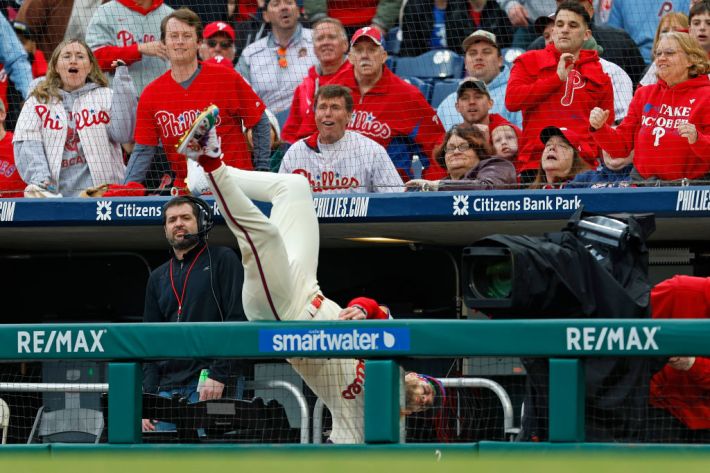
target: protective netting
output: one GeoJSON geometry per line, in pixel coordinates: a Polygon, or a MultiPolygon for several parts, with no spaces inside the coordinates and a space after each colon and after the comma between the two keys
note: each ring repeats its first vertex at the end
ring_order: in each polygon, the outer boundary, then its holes
{"type": "Polygon", "coordinates": [[[536,1],[488,0],[362,0],[354,3],[289,0],[229,2],[140,0],[82,1],[73,5],[32,0],[2,2],[3,62],[0,85],[6,133],[0,140],[0,191],[3,197],[137,196],[186,192],[209,192],[199,168],[191,169],[175,146],[202,110],[211,103],[221,108],[217,127],[226,163],[243,168],[303,174],[316,192],[401,192],[407,190],[496,189],[706,184],[709,149],[707,52],[710,47],[710,4],[705,0],[615,2],[611,0],[536,1]],[[320,111],[315,96],[326,85],[345,86],[354,100],[352,113],[338,90],[322,96],[320,111]],[[449,137],[445,132],[461,122],[476,131],[460,131],[449,137]],[[74,37],[85,41],[90,51],[83,45],[63,42],[74,37]],[[676,54],[693,65],[676,67],[676,54]],[[188,6],[197,16],[175,10],[188,6]],[[188,37],[176,31],[186,25],[188,37]]]}
{"type": "MultiPolygon", "coordinates": [[[[268,363],[256,362],[246,379],[236,375],[226,381],[223,393],[200,401],[196,380],[183,385],[163,386],[156,393],[143,392],[143,442],[165,443],[362,443],[364,439],[364,360],[343,359],[291,360],[291,365],[278,361],[268,363]]],[[[585,435],[586,441],[660,443],[706,443],[710,424],[703,380],[707,359],[699,357],[665,358],[593,358],[583,362],[586,374],[585,435]]],[[[450,373],[448,377],[429,378],[419,374],[432,387],[433,397],[419,410],[404,402],[401,414],[406,414],[404,435],[407,442],[546,441],[549,434],[549,378],[547,360],[538,358],[508,359],[477,357],[465,359],[463,375],[450,373]]],[[[6,443],[107,442],[108,428],[106,363],[62,362],[3,364],[0,379],[0,396],[8,407],[6,443]]],[[[411,387],[404,381],[405,393],[409,395],[411,387]]]]}

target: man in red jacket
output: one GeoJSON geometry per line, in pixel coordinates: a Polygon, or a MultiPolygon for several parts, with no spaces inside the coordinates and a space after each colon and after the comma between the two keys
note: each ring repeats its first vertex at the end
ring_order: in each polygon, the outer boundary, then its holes
{"type": "MultiPolygon", "coordinates": [[[[382,34],[377,28],[365,27],[358,30],[351,39],[351,49],[349,57],[353,69],[343,70],[334,77],[330,84],[343,85],[351,89],[354,102],[354,110],[348,129],[361,133],[387,148],[396,137],[401,149],[407,146],[407,150],[394,153],[392,147],[387,150],[405,182],[412,177],[412,157],[417,154],[423,167],[423,177],[432,180],[443,178],[446,174],[433,157],[433,149],[443,141],[445,131],[435,112],[417,88],[394,75],[385,64],[387,54],[382,45],[382,34]]],[[[311,131],[315,133],[315,123],[311,131]]]]}
{"type": "Polygon", "coordinates": [[[307,76],[295,90],[288,118],[281,131],[281,138],[283,142],[291,144],[313,133],[315,96],[319,88],[330,83],[334,76],[342,70],[352,68],[351,64],[345,59],[348,48],[348,40],[343,25],[339,20],[332,18],[323,18],[313,25],[313,33],[314,51],[319,63],[309,69],[307,76]]]}
{"type": "MultiPolygon", "coordinates": [[[[710,358],[696,356],[671,356],[666,365],[651,379],[650,402],[655,409],[651,409],[649,428],[650,441],[685,443],[706,443],[710,441],[710,401],[707,396],[710,389],[710,358]]],[[[710,278],[706,278],[677,275],[656,285],[651,293],[652,317],[681,319],[694,318],[710,318],[710,278]]]]}
{"type": "MultiPolygon", "coordinates": [[[[523,110],[523,137],[516,165],[523,181],[527,174],[533,174],[539,166],[543,146],[538,137],[542,129],[549,126],[566,127],[591,140],[588,121],[590,111],[598,104],[605,104],[603,110],[613,110],[613,88],[609,76],[603,72],[597,51],[582,50],[582,45],[592,35],[589,27],[591,20],[585,9],[578,2],[565,2],[558,7],[553,28],[553,42],[543,50],[530,51],[518,57],[513,65],[506,95],[506,107],[512,111],[523,110]]],[[[608,123],[613,125],[614,119],[613,112],[608,118],[608,123]]],[[[589,164],[596,165],[596,159],[589,164]]]]}

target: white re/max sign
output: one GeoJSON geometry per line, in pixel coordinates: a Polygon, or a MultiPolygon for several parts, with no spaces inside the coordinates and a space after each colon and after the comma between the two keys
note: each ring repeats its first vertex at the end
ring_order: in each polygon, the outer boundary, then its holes
{"type": "Polygon", "coordinates": [[[647,327],[640,327],[641,331],[636,327],[614,327],[566,327],[566,345],[568,351],[591,351],[614,350],[627,351],[631,350],[654,351],[660,350],[654,338],[656,334],[660,330],[661,326],[647,327]]]}

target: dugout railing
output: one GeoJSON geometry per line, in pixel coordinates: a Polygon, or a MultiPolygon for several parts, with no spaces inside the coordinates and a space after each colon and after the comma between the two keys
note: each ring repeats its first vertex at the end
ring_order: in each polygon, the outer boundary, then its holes
{"type": "Polygon", "coordinates": [[[589,356],[664,357],[687,354],[710,356],[710,320],[637,320],[598,319],[582,320],[489,321],[485,320],[431,321],[407,321],[290,323],[160,324],[86,324],[0,325],[0,361],[84,360],[108,361],[108,444],[141,444],[140,422],[142,397],[140,361],[170,358],[269,358],[292,357],[321,358],[366,358],[365,423],[365,441],[369,444],[398,444],[401,437],[400,399],[401,370],[398,361],[413,357],[524,356],[549,358],[549,439],[551,443],[584,443],[584,379],[582,359],[589,356]],[[352,341],[333,350],[324,343],[312,344],[314,333],[319,340],[348,339],[352,341]]]}

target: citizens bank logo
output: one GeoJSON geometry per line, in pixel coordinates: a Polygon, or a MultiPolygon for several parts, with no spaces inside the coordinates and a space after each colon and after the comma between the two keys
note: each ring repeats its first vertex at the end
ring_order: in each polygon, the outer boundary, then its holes
{"type": "Polygon", "coordinates": [[[458,216],[469,215],[468,206],[469,208],[468,195],[458,195],[453,197],[453,215],[458,216]]]}
{"type": "Polygon", "coordinates": [[[410,349],[410,334],[409,329],[401,328],[377,329],[301,329],[287,330],[270,329],[259,331],[259,351],[270,353],[306,353],[329,352],[379,352],[404,351],[410,349]]]}
{"type": "Polygon", "coordinates": [[[112,217],[112,201],[97,201],[97,211],[96,221],[110,221],[112,217]]]}

